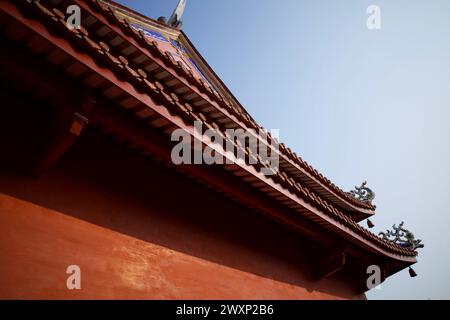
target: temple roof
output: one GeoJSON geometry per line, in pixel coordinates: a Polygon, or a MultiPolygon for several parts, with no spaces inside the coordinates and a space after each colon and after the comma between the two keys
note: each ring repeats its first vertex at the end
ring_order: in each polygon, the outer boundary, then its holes
{"type": "MultiPolygon", "coordinates": [[[[143,15],[112,1],[100,1],[111,8],[118,19],[125,21],[138,32],[143,32],[147,38],[157,42],[160,49],[169,53],[175,60],[180,62],[193,73],[197,81],[205,81],[207,86],[220,95],[224,102],[230,104],[234,115],[249,128],[263,129],[253,118],[216,74],[182,30],[171,27],[166,24],[143,15]]],[[[295,178],[301,179],[311,191],[331,202],[357,221],[368,217],[374,214],[376,207],[369,202],[358,200],[349,193],[344,191],[310,165],[288,147],[281,142],[280,147],[283,163],[287,171],[295,178]]]]}
{"type": "MultiPolygon", "coordinates": [[[[53,42],[56,51],[67,59],[74,60],[77,67],[87,73],[93,72],[83,83],[92,90],[102,88],[101,99],[112,100],[150,126],[168,132],[178,126],[192,132],[189,122],[200,121],[207,127],[222,130],[229,128],[257,129],[261,128],[232,94],[197,51],[183,31],[143,16],[114,2],[103,0],[75,1],[83,10],[83,20],[81,29],[68,30],[61,10],[62,0],[43,1],[20,1],[20,5],[51,32],[38,35],[42,41],[53,42]],[[72,52],[74,46],[82,55],[72,52]]],[[[338,187],[297,155],[292,150],[280,143],[280,172],[272,176],[264,176],[257,165],[235,163],[224,168],[225,173],[234,176],[282,205],[290,215],[298,215],[370,252],[400,261],[407,265],[414,263],[416,252],[381,238],[362,227],[357,222],[374,214],[375,206],[366,201],[360,201],[338,187]]],[[[71,66],[64,71],[73,77],[79,76],[76,68],[71,66]]],[[[295,225],[285,217],[278,216],[274,219],[284,224],[295,225]]],[[[267,213],[269,211],[255,201],[254,205],[267,213]]],[[[224,186],[225,192],[235,192],[232,188],[224,186]]],[[[148,142],[140,140],[144,146],[148,146],[148,142]]],[[[206,178],[201,172],[195,170],[201,177],[206,178]]],[[[214,185],[214,180],[207,180],[214,185]]]]}

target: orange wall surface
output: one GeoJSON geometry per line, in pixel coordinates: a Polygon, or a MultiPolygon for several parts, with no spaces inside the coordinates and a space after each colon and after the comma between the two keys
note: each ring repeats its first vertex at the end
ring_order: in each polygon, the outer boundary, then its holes
{"type": "MultiPolygon", "coordinates": [[[[314,266],[306,253],[314,249],[298,235],[189,178],[95,132],[88,131],[59,162],[41,177],[33,178],[14,167],[17,162],[3,158],[0,162],[0,298],[5,299],[349,299],[356,295],[342,279],[326,279],[319,282],[312,281],[309,275],[314,266]],[[78,265],[81,269],[81,290],[68,290],[66,268],[70,265],[78,265]]],[[[25,145],[11,143],[5,146],[8,155],[20,154],[25,145]]]]}

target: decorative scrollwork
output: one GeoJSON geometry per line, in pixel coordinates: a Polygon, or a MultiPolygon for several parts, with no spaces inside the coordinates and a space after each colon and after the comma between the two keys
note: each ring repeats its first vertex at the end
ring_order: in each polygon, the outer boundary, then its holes
{"type": "Polygon", "coordinates": [[[361,185],[360,187],[355,186],[355,190],[351,190],[350,193],[353,197],[361,201],[372,202],[375,198],[375,194],[371,189],[366,186],[368,181],[364,181],[361,185]]]}
{"type": "Polygon", "coordinates": [[[393,230],[388,230],[385,232],[380,232],[379,235],[384,239],[392,242],[398,244],[403,247],[412,250],[416,251],[414,250],[425,247],[420,239],[415,239],[414,234],[407,229],[403,228],[404,222],[401,222],[398,227],[394,223],[393,230]]]}

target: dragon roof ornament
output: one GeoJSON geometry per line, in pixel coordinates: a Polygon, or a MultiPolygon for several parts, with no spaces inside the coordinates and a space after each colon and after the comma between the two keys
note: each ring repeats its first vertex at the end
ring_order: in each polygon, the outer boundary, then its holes
{"type": "Polygon", "coordinates": [[[423,248],[425,244],[422,244],[420,239],[415,239],[414,234],[407,229],[403,228],[404,222],[401,222],[397,227],[395,224],[392,226],[393,230],[388,230],[385,232],[380,232],[379,235],[385,240],[392,242],[401,246],[408,249],[415,251],[416,249],[423,248]]]}
{"type": "Polygon", "coordinates": [[[349,193],[356,199],[362,201],[371,203],[375,198],[375,194],[371,189],[366,186],[368,181],[364,181],[361,185],[360,187],[356,186],[355,185],[355,190],[351,190],[349,193]]]}

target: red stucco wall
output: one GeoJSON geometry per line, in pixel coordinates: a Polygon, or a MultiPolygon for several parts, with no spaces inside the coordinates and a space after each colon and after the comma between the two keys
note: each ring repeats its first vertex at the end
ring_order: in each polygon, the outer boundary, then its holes
{"type": "Polygon", "coordinates": [[[54,168],[38,179],[34,179],[6,164],[0,166],[0,298],[34,298],[167,299],[315,299],[350,298],[355,295],[345,281],[333,279],[313,282],[308,275],[313,266],[308,258],[309,244],[290,231],[213,191],[154,161],[134,153],[130,149],[94,132],[85,134],[54,168]],[[81,269],[81,290],[70,291],[66,287],[66,267],[77,264],[81,269]]]}

